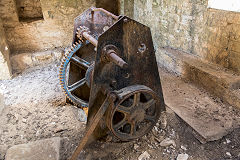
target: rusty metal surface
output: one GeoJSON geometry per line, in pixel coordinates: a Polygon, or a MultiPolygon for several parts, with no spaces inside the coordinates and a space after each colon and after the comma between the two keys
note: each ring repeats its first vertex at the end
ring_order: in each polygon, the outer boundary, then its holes
{"type": "MultiPolygon", "coordinates": [[[[121,17],[117,22],[99,37],[98,42],[97,53],[95,63],[93,79],[90,92],[88,123],[89,123],[97,112],[101,103],[102,99],[104,97],[106,90],[119,90],[126,87],[133,85],[144,85],[150,88],[159,96],[160,100],[156,107],[159,107],[160,112],[165,110],[163,95],[161,85],[153,44],[151,34],[149,27],[147,27],[127,17],[121,17]],[[128,64],[128,68],[122,68],[115,64],[110,62],[103,61],[103,50],[106,45],[112,45],[116,46],[119,51],[117,54],[128,64]]],[[[106,133],[106,116],[100,123],[97,130],[94,133],[96,137],[100,137],[99,133],[106,133]]]]}
{"type": "Polygon", "coordinates": [[[84,135],[84,136],[81,140],[80,144],[79,145],[74,152],[71,158],[69,159],[71,160],[75,160],[77,159],[79,154],[86,144],[87,144],[88,140],[96,127],[98,123],[105,113],[110,105],[112,104],[116,97],[114,94],[110,93],[109,93],[105,100],[94,117],[91,123],[88,127],[84,135]]]}
{"type": "Polygon", "coordinates": [[[114,135],[121,140],[126,141],[136,139],[148,133],[156,123],[158,121],[160,114],[160,109],[157,105],[160,103],[160,99],[158,95],[149,88],[143,85],[132,85],[134,86],[129,86],[122,89],[116,92],[118,99],[114,106],[113,104],[108,112],[107,117],[107,124],[109,128],[114,135]]]}
{"type": "Polygon", "coordinates": [[[76,105],[82,107],[88,107],[88,103],[90,94],[90,83],[86,83],[86,79],[85,76],[89,66],[91,64],[94,62],[96,53],[95,48],[97,44],[97,40],[100,34],[101,34],[115,22],[114,18],[101,10],[91,11],[95,8],[90,8],[76,18],[74,24],[74,30],[73,43],[71,48],[66,51],[63,61],[60,68],[60,83],[68,99],[72,101],[76,105]],[[89,39],[93,44],[89,43],[89,41],[82,36],[84,34],[89,37],[89,39]],[[79,37],[78,31],[85,31],[79,34],[83,37],[79,37]]]}
{"type": "Polygon", "coordinates": [[[109,27],[113,25],[115,21],[115,19],[100,10],[95,10],[97,11],[91,12],[96,8],[92,7],[84,12],[82,14],[75,18],[74,23],[73,41],[74,44],[77,40],[78,39],[76,34],[77,30],[78,27],[79,29],[79,26],[84,26],[88,28],[91,32],[91,35],[96,38],[97,37],[104,32],[104,27],[109,27]]]}
{"type": "Polygon", "coordinates": [[[79,146],[73,155],[72,159],[76,159],[78,155],[87,142],[90,135],[97,139],[109,133],[109,130],[118,138],[124,141],[135,139],[144,135],[150,131],[157,121],[162,111],[165,111],[165,106],[157,64],[151,35],[150,28],[125,16],[116,16],[102,9],[90,8],[75,19],[74,30],[73,44],[69,53],[65,55],[65,60],[62,64],[61,81],[69,98],[73,97],[76,103],[81,105],[84,103],[88,109],[87,130],[79,146]]]}

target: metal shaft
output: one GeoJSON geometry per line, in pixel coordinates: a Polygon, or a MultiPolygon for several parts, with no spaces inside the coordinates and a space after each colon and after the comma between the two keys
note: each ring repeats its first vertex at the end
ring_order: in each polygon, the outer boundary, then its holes
{"type": "Polygon", "coordinates": [[[116,52],[113,50],[109,50],[107,54],[106,54],[110,60],[111,61],[113,62],[122,68],[127,68],[127,63],[121,58],[117,55],[116,56],[116,52]]]}
{"type": "MultiPolygon", "coordinates": [[[[107,50],[105,55],[106,55],[109,60],[113,62],[117,65],[121,67],[121,68],[125,68],[127,67],[127,63],[121,58],[118,56],[115,50],[107,50]]],[[[85,38],[96,47],[97,47],[98,41],[86,31],[82,33],[83,37],[85,38]]]]}
{"type": "Polygon", "coordinates": [[[89,34],[87,33],[89,32],[83,32],[82,34],[84,38],[85,38],[96,47],[97,47],[98,41],[93,37],[89,34]]]}
{"type": "Polygon", "coordinates": [[[116,20],[119,20],[117,19],[121,16],[117,16],[106,10],[102,8],[92,8],[93,13],[95,11],[101,11],[108,15],[112,17],[116,20]]]}

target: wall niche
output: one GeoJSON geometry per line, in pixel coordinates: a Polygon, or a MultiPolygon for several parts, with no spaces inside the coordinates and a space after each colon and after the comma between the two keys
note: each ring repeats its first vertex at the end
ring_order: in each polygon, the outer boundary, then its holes
{"type": "Polygon", "coordinates": [[[43,15],[41,5],[40,0],[16,0],[16,5],[18,13],[20,23],[21,22],[30,22],[43,19],[43,15]]]}

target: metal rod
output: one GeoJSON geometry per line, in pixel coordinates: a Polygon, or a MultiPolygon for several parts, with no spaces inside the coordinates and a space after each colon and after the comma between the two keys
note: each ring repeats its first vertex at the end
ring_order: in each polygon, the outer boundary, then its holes
{"type": "Polygon", "coordinates": [[[87,33],[89,32],[83,32],[82,34],[84,37],[85,38],[96,47],[97,47],[97,45],[98,41],[93,37],[89,34],[87,33]]]}
{"type": "Polygon", "coordinates": [[[117,16],[106,10],[102,8],[92,8],[92,11],[101,11],[110,16],[117,20],[119,19],[119,16],[117,16]]]}
{"type": "Polygon", "coordinates": [[[122,68],[127,68],[128,65],[127,64],[124,60],[117,55],[116,56],[116,52],[113,50],[109,50],[106,55],[107,55],[110,61],[114,62],[114,63],[122,68]]]}
{"type": "MultiPolygon", "coordinates": [[[[107,58],[111,61],[114,62],[114,63],[122,68],[127,68],[127,63],[121,58],[117,55],[115,50],[109,49],[111,50],[107,50],[106,53],[107,58]]],[[[85,30],[82,34],[84,38],[85,38],[96,47],[97,47],[98,41],[86,31],[85,30]]]]}
{"type": "Polygon", "coordinates": [[[116,98],[116,97],[113,93],[109,93],[111,94],[108,94],[105,100],[96,114],[91,122],[91,124],[88,128],[84,135],[84,136],[81,141],[79,145],[75,151],[74,152],[71,158],[69,159],[71,160],[75,160],[77,159],[79,154],[84,147],[87,143],[90,136],[92,134],[98,123],[103,116],[107,109],[113,102],[116,98]]]}

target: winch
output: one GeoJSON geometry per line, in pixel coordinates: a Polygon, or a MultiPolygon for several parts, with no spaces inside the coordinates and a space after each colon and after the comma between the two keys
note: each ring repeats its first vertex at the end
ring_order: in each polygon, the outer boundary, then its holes
{"type": "Polygon", "coordinates": [[[101,8],[97,8],[91,7],[79,16],[75,18],[74,27],[73,42],[71,47],[66,52],[60,67],[60,83],[66,95],[67,99],[76,105],[88,111],[86,132],[74,154],[71,159],[76,159],[78,155],[91,136],[97,139],[110,134],[122,141],[127,141],[139,138],[149,132],[157,122],[162,112],[165,111],[165,107],[162,90],[155,53],[150,28],[126,16],[117,16],[101,8]]]}

